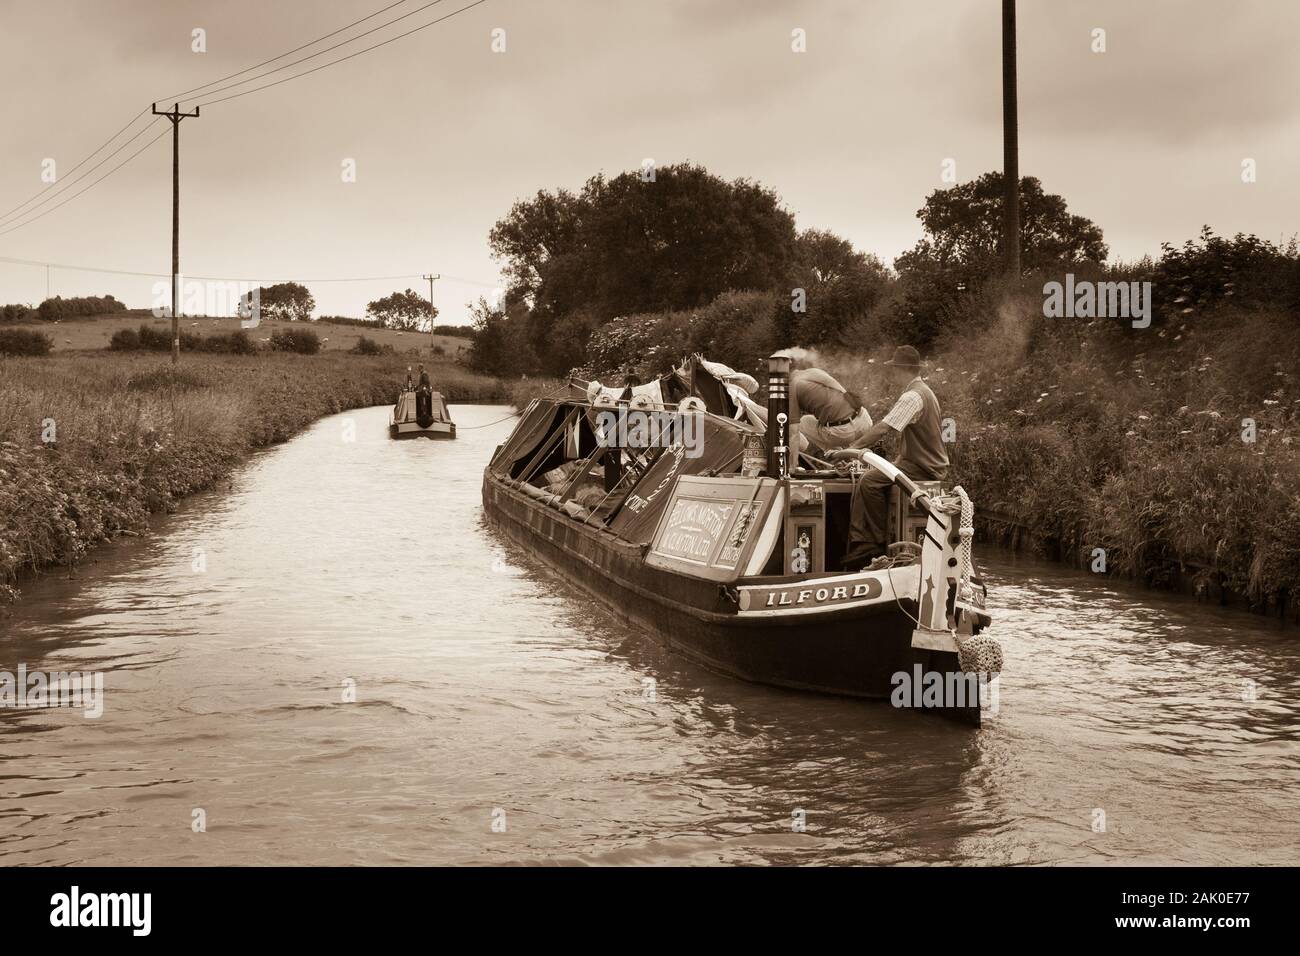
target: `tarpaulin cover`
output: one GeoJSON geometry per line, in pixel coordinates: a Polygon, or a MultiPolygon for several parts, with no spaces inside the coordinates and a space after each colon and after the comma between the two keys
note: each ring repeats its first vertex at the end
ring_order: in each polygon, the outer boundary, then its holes
{"type": "Polygon", "coordinates": [[[650,541],[678,476],[696,474],[716,470],[718,474],[733,474],[738,472],[742,461],[746,431],[736,424],[705,416],[703,421],[701,454],[694,458],[688,457],[681,445],[665,450],[630,491],[618,512],[608,526],[623,539],[643,545],[650,541]]]}
{"type": "Polygon", "coordinates": [[[494,472],[514,477],[514,470],[531,458],[542,442],[556,426],[565,410],[563,406],[553,400],[540,400],[527,411],[510,436],[494,457],[490,466],[494,472]]]}

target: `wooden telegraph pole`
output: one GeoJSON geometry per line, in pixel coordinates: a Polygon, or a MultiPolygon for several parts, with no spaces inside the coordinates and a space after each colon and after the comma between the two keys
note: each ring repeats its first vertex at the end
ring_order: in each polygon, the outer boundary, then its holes
{"type": "Polygon", "coordinates": [[[434,343],[434,331],[433,333],[435,314],[433,300],[433,289],[434,281],[440,278],[440,274],[426,274],[421,277],[429,281],[430,290],[429,303],[430,331],[430,341],[431,353],[434,343]]]}
{"type": "Polygon", "coordinates": [[[1003,236],[1005,268],[1007,275],[1017,279],[1021,276],[1019,197],[1016,34],[1016,0],[1002,0],[1003,123],[1004,143],[1004,203],[1003,236]]]}
{"type": "Polygon", "coordinates": [[[199,106],[191,113],[182,113],[179,109],[179,103],[175,103],[172,111],[158,111],[155,102],[152,106],[152,114],[167,117],[173,125],[173,193],[172,246],[171,310],[172,324],[172,364],[178,363],[180,341],[179,334],[179,222],[179,125],[182,118],[199,117],[199,106]]]}

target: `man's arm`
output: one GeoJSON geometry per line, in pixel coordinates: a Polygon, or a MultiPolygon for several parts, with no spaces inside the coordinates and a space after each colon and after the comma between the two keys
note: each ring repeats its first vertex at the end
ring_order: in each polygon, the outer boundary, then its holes
{"type": "Polygon", "coordinates": [[[889,425],[883,420],[870,426],[867,430],[848,450],[856,449],[860,450],[872,447],[892,431],[889,425]]]}
{"type": "Polygon", "coordinates": [[[862,449],[870,448],[891,432],[899,434],[918,417],[921,409],[921,398],[914,392],[909,391],[902,394],[888,413],[878,422],[872,425],[858,440],[853,446],[831,453],[831,460],[856,457],[862,449]]]}

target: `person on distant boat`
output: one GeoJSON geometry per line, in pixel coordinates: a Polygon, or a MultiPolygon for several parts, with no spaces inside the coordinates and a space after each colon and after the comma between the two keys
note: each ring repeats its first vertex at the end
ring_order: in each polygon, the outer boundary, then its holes
{"type": "Polygon", "coordinates": [[[824,369],[803,366],[790,374],[790,421],[798,421],[800,433],[813,445],[822,451],[863,446],[862,437],[872,425],[871,417],[857,396],[846,389],[824,369]]]}
{"type": "MultiPolygon", "coordinates": [[[[934,393],[922,379],[919,353],[909,345],[896,348],[893,358],[885,363],[891,384],[903,389],[893,407],[880,422],[867,428],[855,448],[835,451],[830,457],[836,460],[854,457],[892,432],[898,435],[898,453],[892,464],[913,480],[940,480],[946,476],[950,464],[941,436],[940,406],[934,393]]],[[[886,554],[888,546],[888,515],[890,479],[874,469],[868,469],[859,482],[852,504],[848,549],[843,559],[843,566],[846,570],[871,564],[886,554]]]]}
{"type": "Polygon", "coordinates": [[[418,388],[426,388],[431,390],[431,380],[429,375],[423,364],[419,364],[419,373],[418,388]]]}

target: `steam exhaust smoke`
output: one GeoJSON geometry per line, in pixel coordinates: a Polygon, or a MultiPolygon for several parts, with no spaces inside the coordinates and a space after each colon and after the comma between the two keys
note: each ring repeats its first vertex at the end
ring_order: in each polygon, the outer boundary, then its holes
{"type": "Polygon", "coordinates": [[[800,347],[791,347],[777,351],[774,355],[790,358],[797,367],[823,367],[821,355],[818,351],[800,347]]]}

